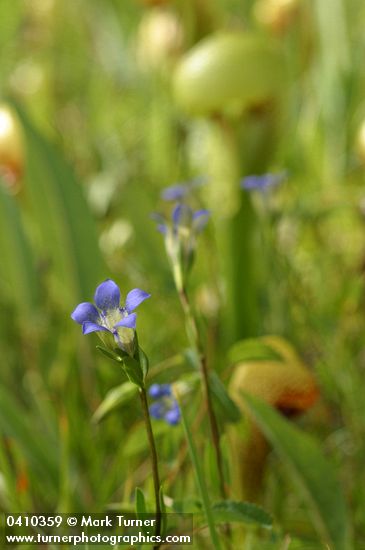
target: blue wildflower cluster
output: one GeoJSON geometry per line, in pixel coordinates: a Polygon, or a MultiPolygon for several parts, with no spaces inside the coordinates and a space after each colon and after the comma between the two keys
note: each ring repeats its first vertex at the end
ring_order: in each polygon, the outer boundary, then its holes
{"type": "Polygon", "coordinates": [[[286,172],[282,172],[274,174],[270,173],[259,175],[251,175],[247,176],[241,180],[241,187],[246,190],[254,190],[265,191],[271,188],[275,187],[280,184],[285,180],[287,175],[286,172]]]}
{"type": "Polygon", "coordinates": [[[157,229],[166,236],[169,232],[171,229],[173,234],[176,238],[185,238],[190,237],[189,245],[192,246],[191,238],[196,236],[205,226],[208,221],[210,213],[207,209],[202,209],[194,211],[192,208],[184,203],[179,203],[173,209],[170,222],[163,216],[155,213],[153,216],[158,223],[157,229]]]}
{"type": "Polygon", "coordinates": [[[204,228],[209,220],[210,212],[205,209],[193,210],[184,200],[190,192],[190,187],[186,184],[179,184],[166,188],[162,196],[165,200],[177,202],[172,211],[170,219],[160,214],[153,214],[153,217],[157,223],[157,229],[164,235],[166,251],[172,267],[175,283],[178,291],[182,290],[184,284],[193,264],[196,245],[197,236],[204,228]]]}
{"type": "Polygon", "coordinates": [[[84,302],[78,305],[71,315],[72,319],[82,326],[83,334],[88,334],[94,332],[98,332],[105,345],[107,343],[103,337],[107,333],[112,335],[117,346],[130,355],[133,356],[135,349],[135,337],[136,321],[137,317],[134,311],[143,301],[150,297],[150,294],[142,290],[135,288],[128,293],[124,305],[120,305],[121,297],[120,290],[117,284],[109,278],[97,287],[94,298],[96,306],[88,302],[84,302]]]}
{"type": "Polygon", "coordinates": [[[161,198],[166,201],[183,201],[192,193],[194,189],[203,185],[207,182],[207,178],[204,176],[200,176],[189,181],[181,183],[177,183],[164,189],[161,194],[161,198]]]}
{"type": "Polygon", "coordinates": [[[175,425],[179,423],[181,414],[178,404],[172,393],[171,384],[153,384],[149,389],[149,395],[155,402],[150,405],[149,410],[152,417],[159,420],[164,420],[171,425],[175,425]]]}

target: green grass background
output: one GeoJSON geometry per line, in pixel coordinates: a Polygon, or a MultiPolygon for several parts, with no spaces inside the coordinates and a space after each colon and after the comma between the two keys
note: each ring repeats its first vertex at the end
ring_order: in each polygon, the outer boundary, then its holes
{"type": "MultiPolygon", "coordinates": [[[[0,507],[5,511],[100,511],[133,507],[134,487],[141,486],[153,503],[148,452],[139,408],[131,400],[96,425],[90,419],[109,390],[125,381],[120,370],[95,351],[96,337],[84,337],[69,315],[77,303],[91,299],[96,285],[108,276],[116,280],[124,293],[137,286],[151,292],[152,298],[141,307],[138,319],[139,340],[151,359],[151,381],[176,381],[191,370],[182,318],[160,235],[156,233],[149,213],[163,208],[159,196],[164,186],[211,172],[212,153],[203,146],[210,123],[189,116],[176,106],[171,89],[171,76],[176,59],[208,33],[223,28],[249,29],[271,40],[273,31],[256,21],[251,0],[171,1],[166,8],[177,17],[185,38],[176,58],[147,67],[140,52],[151,47],[140,28],[150,9],[136,0],[3,0],[0,6],[0,94],[17,112],[25,135],[25,171],[17,194],[10,193],[4,184],[0,189],[0,507]]],[[[226,383],[232,370],[225,357],[229,345],[241,337],[279,334],[290,340],[315,374],[322,395],[319,402],[298,424],[316,438],[322,450],[334,464],[347,501],[356,549],[365,548],[365,303],[364,290],[365,220],[361,205],[365,195],[365,143],[361,154],[356,140],[364,114],[364,50],[365,4],[360,0],[304,0],[287,29],[274,37],[284,51],[289,75],[282,88],[280,114],[254,107],[235,120],[240,163],[237,176],[286,169],[289,179],[270,196],[270,215],[264,215],[260,198],[239,194],[247,217],[232,223],[234,241],[219,241],[223,206],[212,199],[208,184],[199,190],[199,202],[212,207],[212,222],[200,240],[191,291],[202,317],[211,363],[226,383]],[[233,287],[236,298],[220,309],[214,306],[233,287]]],[[[270,456],[262,503],[275,519],[274,533],[252,532],[244,544],[246,549],[285,548],[290,535],[290,549],[324,548],[283,462],[274,453],[270,456]]],[[[178,503],[188,494],[191,502],[198,497],[190,462],[182,447],[183,430],[155,423],[166,495],[178,503]]],[[[223,166],[228,162],[224,144],[213,149],[223,166]]],[[[199,405],[199,395],[192,400],[191,419],[199,405]]],[[[197,439],[204,434],[204,425],[197,430],[197,439]]],[[[210,480],[214,499],[214,472],[210,480]]]]}

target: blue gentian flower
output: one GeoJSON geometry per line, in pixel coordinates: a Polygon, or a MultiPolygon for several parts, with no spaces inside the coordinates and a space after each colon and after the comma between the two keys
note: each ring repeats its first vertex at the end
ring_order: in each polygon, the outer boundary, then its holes
{"type": "Polygon", "coordinates": [[[158,399],[162,397],[169,396],[171,395],[171,385],[169,384],[154,384],[150,386],[149,391],[149,395],[154,399],[158,399]]]}
{"type": "Polygon", "coordinates": [[[149,395],[156,401],[150,405],[149,410],[152,417],[159,420],[164,420],[171,425],[175,425],[179,423],[181,414],[177,401],[173,396],[170,384],[153,384],[149,389],[149,395]]]}
{"type": "Polygon", "coordinates": [[[161,198],[166,201],[179,201],[185,198],[188,193],[190,192],[190,188],[185,184],[175,184],[164,189],[161,194],[161,198]]]}
{"type": "Polygon", "coordinates": [[[250,175],[246,177],[241,180],[241,187],[246,190],[257,190],[264,191],[270,188],[274,187],[278,185],[284,181],[286,177],[286,172],[283,172],[275,174],[269,173],[261,175],[250,175]]]}
{"type": "MultiPolygon", "coordinates": [[[[134,347],[136,323],[136,313],[133,312],[143,301],[150,297],[150,294],[137,288],[130,291],[126,297],[125,304],[121,307],[120,302],[121,297],[118,285],[110,279],[107,279],[97,287],[94,298],[96,306],[88,302],[83,302],[76,307],[71,316],[74,321],[82,325],[82,330],[83,334],[88,334],[93,332],[106,333],[110,333],[119,347],[132,356],[134,352],[134,347]]],[[[98,335],[103,339],[102,334],[98,335]]]]}
{"type": "Polygon", "coordinates": [[[183,288],[185,279],[189,273],[193,262],[196,245],[196,239],[198,235],[205,227],[209,219],[210,214],[209,210],[201,209],[194,211],[191,207],[184,203],[180,203],[172,210],[171,220],[167,220],[164,216],[155,213],[153,217],[157,222],[157,229],[164,235],[166,251],[171,263],[173,271],[176,286],[179,291],[183,288]]]}
{"type": "Polygon", "coordinates": [[[163,234],[167,234],[169,229],[171,229],[173,234],[177,237],[181,232],[185,235],[189,234],[196,236],[196,234],[203,230],[209,219],[210,211],[206,209],[201,209],[193,211],[191,207],[180,202],[178,205],[174,207],[171,217],[171,222],[169,222],[161,215],[157,214],[153,214],[153,217],[158,223],[157,229],[163,234]]]}
{"type": "Polygon", "coordinates": [[[199,187],[207,182],[207,178],[204,176],[199,176],[188,182],[178,183],[171,186],[167,187],[163,190],[161,194],[161,198],[166,201],[181,201],[187,197],[192,191],[195,187],[199,187]]]}

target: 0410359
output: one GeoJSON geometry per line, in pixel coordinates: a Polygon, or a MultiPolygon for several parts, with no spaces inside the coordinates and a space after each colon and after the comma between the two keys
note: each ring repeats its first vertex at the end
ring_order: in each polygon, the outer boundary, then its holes
{"type": "Polygon", "coordinates": [[[51,527],[55,526],[60,527],[63,521],[61,515],[52,516],[44,515],[36,515],[32,514],[24,515],[16,515],[6,514],[6,525],[10,527],[16,526],[35,527],[51,527]]]}

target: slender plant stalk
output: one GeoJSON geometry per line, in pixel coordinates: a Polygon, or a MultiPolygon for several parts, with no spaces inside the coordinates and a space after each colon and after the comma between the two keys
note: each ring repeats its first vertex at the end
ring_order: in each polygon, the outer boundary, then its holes
{"type": "Polygon", "coordinates": [[[204,391],[205,399],[208,415],[212,436],[213,444],[215,451],[219,479],[220,491],[222,498],[226,499],[226,491],[224,479],[222,454],[221,452],[218,425],[213,407],[209,383],[209,377],[207,361],[201,342],[196,320],[190,304],[189,298],[185,289],[182,289],[179,293],[180,300],[183,308],[186,319],[188,336],[198,356],[204,391]]]}
{"type": "Polygon", "coordinates": [[[204,510],[212,542],[214,546],[215,550],[221,550],[220,542],[216,530],[212,510],[210,505],[208,492],[201,466],[189,427],[183,409],[179,400],[178,395],[176,395],[181,413],[182,422],[187,440],[189,451],[193,465],[194,471],[204,510]]]}
{"type": "MultiPolygon", "coordinates": [[[[156,522],[155,537],[160,536],[161,532],[161,514],[160,491],[160,482],[158,466],[158,461],[156,448],[152,428],[150,416],[148,407],[147,396],[145,388],[140,388],[140,396],[144,418],[151,454],[155,499],[155,510],[156,522]]],[[[160,543],[152,547],[156,550],[160,549],[160,543]]]]}

